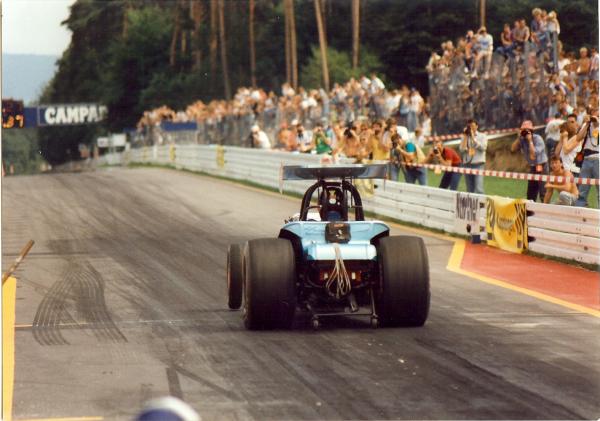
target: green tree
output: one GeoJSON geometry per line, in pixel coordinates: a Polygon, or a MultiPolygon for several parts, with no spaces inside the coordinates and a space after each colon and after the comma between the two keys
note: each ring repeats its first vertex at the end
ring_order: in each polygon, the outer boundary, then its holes
{"type": "MultiPolygon", "coordinates": [[[[98,134],[108,131],[115,132],[134,125],[144,111],[163,104],[180,110],[193,101],[223,98],[222,66],[217,58],[217,0],[198,0],[193,2],[154,0],[103,1],[99,0],[75,0],[65,24],[72,33],[71,43],[59,61],[57,73],[39,100],[44,103],[101,102],[109,106],[109,117],[105,125],[40,129],[40,145],[45,157],[54,163],[75,157],[79,142],[92,143],[98,134]],[[180,20],[181,28],[174,38],[173,32],[176,15],[180,20]],[[174,67],[168,63],[172,45],[177,48],[173,50],[174,67]]],[[[433,49],[440,51],[440,44],[447,40],[455,41],[469,29],[477,29],[479,24],[478,2],[471,0],[364,0],[360,2],[360,63],[356,72],[351,72],[352,32],[352,1],[322,0],[323,28],[326,38],[331,82],[344,82],[350,77],[376,70],[384,76],[389,86],[408,84],[427,94],[427,77],[424,67],[433,49]]],[[[486,12],[488,32],[492,34],[497,45],[503,23],[522,18],[531,21],[531,10],[536,7],[557,11],[561,26],[561,39],[567,52],[598,44],[598,3],[594,0],[516,0],[510,1],[488,0],[486,12]]],[[[256,49],[256,81],[258,86],[279,93],[286,76],[285,47],[284,0],[254,0],[254,34],[256,49]]],[[[249,15],[247,1],[224,1],[224,22],[226,27],[228,72],[232,91],[251,84],[248,44],[249,15]]],[[[308,87],[321,86],[320,58],[314,47],[319,43],[313,0],[294,0],[293,4],[296,30],[297,65],[301,69],[300,83],[308,87]]]]}
{"type": "Polygon", "coordinates": [[[109,130],[116,131],[125,127],[133,127],[145,109],[146,111],[154,103],[146,103],[141,100],[143,91],[161,74],[164,78],[177,74],[169,65],[169,56],[172,28],[172,17],[157,7],[147,7],[137,10],[131,10],[128,14],[128,33],[122,41],[111,45],[107,70],[104,75],[102,84],[104,88],[99,92],[103,101],[109,107],[108,124],[109,130]]]}
{"type": "Polygon", "coordinates": [[[11,164],[16,174],[31,174],[39,172],[40,166],[44,161],[41,156],[38,143],[37,129],[12,129],[3,131],[2,142],[2,161],[7,174],[11,164]]]}

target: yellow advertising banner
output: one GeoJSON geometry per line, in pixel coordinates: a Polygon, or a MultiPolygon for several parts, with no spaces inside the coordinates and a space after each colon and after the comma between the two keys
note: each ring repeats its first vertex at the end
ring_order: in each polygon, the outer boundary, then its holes
{"type": "Polygon", "coordinates": [[[176,147],[174,144],[170,144],[169,147],[169,156],[170,162],[174,163],[176,160],[176,147]]]}
{"type": "Polygon", "coordinates": [[[225,164],[225,150],[223,146],[221,145],[217,145],[216,150],[216,163],[218,168],[224,168],[225,164]]]}
{"type": "Polygon", "coordinates": [[[487,213],[486,220],[487,244],[512,252],[520,253],[528,247],[527,236],[527,221],[526,200],[522,199],[512,199],[494,196],[486,198],[486,205],[487,213]]]}

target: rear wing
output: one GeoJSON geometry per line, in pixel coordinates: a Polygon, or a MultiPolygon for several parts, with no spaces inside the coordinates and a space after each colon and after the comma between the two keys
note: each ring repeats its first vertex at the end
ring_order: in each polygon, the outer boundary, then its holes
{"type": "Polygon", "coordinates": [[[314,180],[337,179],[373,179],[377,178],[381,179],[385,179],[387,174],[387,164],[371,164],[367,165],[332,165],[282,166],[282,180],[314,180]]]}

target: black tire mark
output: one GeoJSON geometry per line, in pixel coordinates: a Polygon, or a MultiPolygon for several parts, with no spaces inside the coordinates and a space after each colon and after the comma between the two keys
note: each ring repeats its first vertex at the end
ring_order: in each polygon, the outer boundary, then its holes
{"type": "Polygon", "coordinates": [[[101,276],[87,261],[86,264],[72,263],[64,277],[53,285],[43,299],[39,306],[33,321],[33,335],[36,341],[42,345],[65,345],[70,343],[63,336],[61,332],[61,324],[65,322],[75,325],[80,323],[86,328],[91,329],[96,338],[102,342],[127,342],[126,338],[113,321],[106,305],[104,294],[104,282],[101,276]],[[73,317],[69,311],[67,304],[75,308],[79,321],[73,317]]]}
{"type": "Polygon", "coordinates": [[[172,367],[167,367],[166,372],[169,388],[169,394],[182,400],[184,400],[183,394],[180,383],[178,374],[176,368],[172,367]]]}
{"type": "Polygon", "coordinates": [[[229,390],[223,388],[206,379],[178,365],[174,364],[171,368],[180,374],[215,391],[219,393],[227,398],[232,401],[240,401],[240,398],[236,394],[229,390]]]}
{"type": "Polygon", "coordinates": [[[82,279],[88,281],[88,285],[91,292],[89,306],[92,310],[89,314],[88,323],[97,323],[99,327],[94,333],[99,333],[97,337],[102,338],[108,341],[117,342],[127,342],[126,338],[113,321],[107,307],[104,294],[105,290],[103,278],[88,262],[86,266],[87,271],[84,271],[82,279]]]}
{"type": "MultiPolygon", "coordinates": [[[[66,310],[64,304],[68,290],[73,268],[68,268],[63,277],[50,288],[42,300],[35,315],[33,323],[33,335],[36,341],[42,345],[66,345],[68,343],[56,326],[61,321],[60,318],[66,310]]],[[[69,316],[71,322],[75,322],[75,319],[69,316]]]]}

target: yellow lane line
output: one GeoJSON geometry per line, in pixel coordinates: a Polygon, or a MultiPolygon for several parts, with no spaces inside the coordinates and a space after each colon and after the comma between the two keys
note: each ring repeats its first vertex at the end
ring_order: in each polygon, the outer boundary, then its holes
{"type": "Polygon", "coordinates": [[[600,318],[600,311],[573,303],[526,288],[521,287],[483,275],[462,269],[461,264],[465,249],[465,240],[456,240],[447,265],[448,270],[468,277],[482,282],[511,290],[548,302],[579,312],[600,318]]]}
{"type": "Polygon", "coordinates": [[[42,418],[17,420],[20,421],[97,421],[104,420],[104,418],[102,417],[71,417],[67,418],[42,418]]]}
{"type": "Polygon", "coordinates": [[[15,349],[14,342],[15,308],[16,296],[16,279],[11,276],[2,284],[2,341],[3,345],[2,354],[2,362],[3,366],[2,373],[2,420],[7,421],[12,421],[12,411],[14,380],[15,349]]]}

